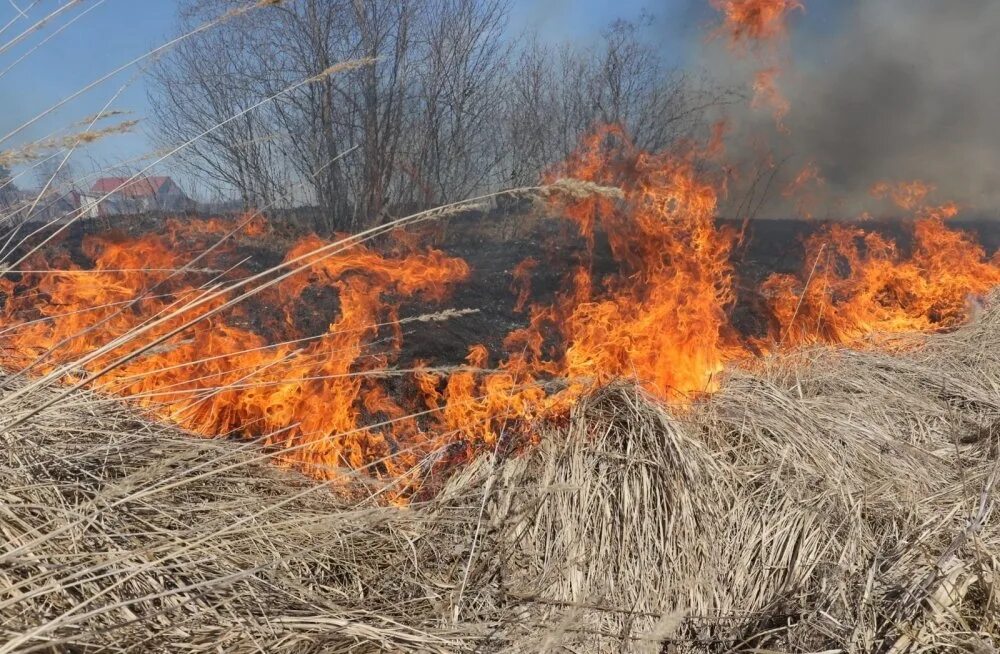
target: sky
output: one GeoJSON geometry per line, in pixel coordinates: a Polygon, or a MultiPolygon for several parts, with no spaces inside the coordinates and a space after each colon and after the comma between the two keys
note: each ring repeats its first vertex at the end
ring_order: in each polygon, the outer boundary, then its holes
{"type": "MultiPolygon", "coordinates": [[[[793,108],[784,133],[770,132],[775,156],[812,157],[829,176],[830,188],[857,194],[874,176],[917,175],[926,168],[957,200],[1000,208],[1000,131],[993,128],[996,107],[1000,105],[1000,78],[992,68],[1000,56],[1000,1],[986,0],[804,0],[806,10],[793,12],[786,57],[792,63],[781,81],[793,108]]],[[[177,33],[177,0],[0,0],[0,152],[49,135],[81,131],[72,124],[106,106],[131,112],[141,123],[132,133],[103,139],[75,155],[77,168],[94,169],[136,158],[152,150],[147,136],[149,108],[142,64],[130,67],[9,138],[4,136],[66,97],[165,42],[177,33]],[[14,45],[19,34],[47,14],[68,3],[73,8],[14,45]],[[16,7],[31,9],[18,20],[16,7]]],[[[709,75],[724,84],[747,85],[749,66],[708,38],[717,17],[708,0],[511,0],[510,33],[533,30],[545,41],[586,43],[598,41],[601,30],[617,19],[635,20],[646,14],[652,18],[642,34],[673,65],[709,75]]],[[[742,116],[755,132],[766,132],[766,115],[742,116]]],[[[36,185],[29,172],[16,181],[22,188],[36,185]]]]}
{"type": "MultiPolygon", "coordinates": [[[[0,105],[4,106],[0,127],[5,135],[73,93],[166,41],[172,32],[176,8],[173,0],[87,0],[76,9],[61,16],[0,56],[0,71],[12,66],[0,79],[0,105]],[[44,38],[48,40],[34,49],[44,38]]],[[[112,107],[134,112],[139,120],[148,112],[145,89],[139,67],[131,67],[45,117],[2,145],[1,149],[33,139],[43,138],[100,109],[113,100],[112,107]]],[[[84,155],[98,158],[120,160],[122,151],[132,156],[148,150],[146,139],[139,133],[119,137],[91,148],[84,155]]],[[[62,5],[63,0],[43,0],[31,10],[28,18],[19,20],[0,35],[0,44],[14,39],[47,14],[62,5]]],[[[17,15],[13,7],[5,1],[0,9],[0,25],[6,25],[17,15]]],[[[31,0],[12,0],[18,6],[27,7],[31,0]]]]}
{"type": "MultiPolygon", "coordinates": [[[[0,128],[4,135],[99,78],[168,41],[177,32],[176,0],[87,0],[4,52],[0,50],[0,71],[14,64],[0,79],[0,128]],[[42,39],[48,39],[41,47],[33,49],[42,39]]],[[[598,38],[601,29],[617,18],[636,19],[648,4],[638,0],[621,0],[613,4],[597,0],[514,0],[511,12],[512,29],[533,28],[552,41],[574,40],[584,42],[598,38]]],[[[106,81],[20,132],[2,145],[0,150],[54,134],[80,119],[101,110],[110,100],[111,107],[131,111],[140,122],[149,112],[143,68],[148,59],[106,81]]],[[[88,146],[83,158],[99,165],[142,155],[151,149],[141,126],[131,134],[116,136],[88,146]]],[[[42,0],[29,11],[27,17],[8,24],[18,16],[14,6],[28,7],[32,0],[0,0],[0,25],[9,25],[0,36],[0,45],[11,40],[61,4],[66,0],[42,0]]]]}
{"type": "MultiPolygon", "coordinates": [[[[70,95],[164,43],[177,33],[177,0],[83,0],[13,46],[0,49],[0,72],[0,89],[0,130],[5,136],[70,95]]],[[[585,43],[598,40],[601,30],[617,19],[636,20],[645,13],[653,18],[644,35],[665,52],[667,60],[683,66],[691,50],[691,38],[701,38],[713,13],[704,0],[511,0],[510,33],[534,29],[545,41],[585,43]]],[[[104,139],[74,154],[77,168],[93,169],[136,159],[152,150],[146,134],[149,110],[143,68],[150,60],[132,66],[43,117],[0,144],[1,151],[72,129],[72,124],[106,106],[131,112],[141,123],[131,133],[104,139]]],[[[0,35],[0,45],[25,33],[36,22],[65,4],[69,0],[0,0],[0,26],[7,26],[0,35]],[[26,10],[19,19],[17,9],[26,10]]],[[[18,168],[20,187],[35,186],[35,173],[18,168]]]]}

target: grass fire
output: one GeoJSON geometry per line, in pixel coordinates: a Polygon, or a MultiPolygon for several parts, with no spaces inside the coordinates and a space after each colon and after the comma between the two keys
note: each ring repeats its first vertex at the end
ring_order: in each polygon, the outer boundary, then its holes
{"type": "MultiPolygon", "coordinates": [[[[684,9],[704,18],[690,52],[706,59],[705,73],[666,65],[662,18],[616,19],[592,45],[545,45],[545,35],[510,33],[529,2],[176,1],[177,37],[6,128],[0,149],[0,478],[0,651],[453,652],[840,652],[995,651],[1000,622],[995,595],[1000,539],[993,499],[1000,467],[1000,234],[984,182],[915,176],[909,156],[891,176],[873,163],[868,180],[816,141],[802,69],[822,76],[804,41],[828,39],[823,62],[850,70],[858,29],[866,10],[787,0],[703,0],[684,9]],[[129,137],[144,120],[116,106],[133,82],[147,87],[150,152],[85,174],[73,155],[129,137]],[[92,112],[85,95],[130,69],[138,74],[92,112]],[[76,104],[86,116],[58,129],[50,115],[76,104]],[[39,189],[18,190],[34,175],[39,189]]],[[[92,10],[70,2],[17,9],[0,36],[9,75],[92,10]]],[[[970,14],[949,28],[975,30],[991,13],[970,14]]]]}

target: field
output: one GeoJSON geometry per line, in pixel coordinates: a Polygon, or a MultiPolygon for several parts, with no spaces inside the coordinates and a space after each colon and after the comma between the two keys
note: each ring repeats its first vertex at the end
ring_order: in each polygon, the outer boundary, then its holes
{"type": "MultiPolygon", "coordinates": [[[[106,398],[82,395],[3,433],[2,578],[3,651],[223,651],[232,652],[437,651],[904,651],[951,648],[986,653],[998,644],[995,580],[999,541],[994,503],[1000,430],[1000,314],[991,303],[973,323],[953,333],[893,338],[891,354],[824,347],[763,359],[751,370],[731,369],[720,392],[685,410],[671,412],[627,383],[604,388],[577,406],[566,424],[543,427],[539,446],[519,457],[499,448],[458,472],[436,496],[399,507],[384,502],[385,483],[348,469],[332,487],[270,463],[272,455],[251,444],[197,439],[137,417],[133,410],[106,398]]],[[[45,399],[35,392],[4,411],[18,412],[45,399]]]]}
{"type": "Polygon", "coordinates": [[[0,121],[0,653],[365,654],[379,652],[609,654],[997,654],[1000,650],[1000,193],[994,60],[1000,5],[994,0],[821,3],[810,0],[702,0],[639,5],[588,0],[162,0],[158,2],[14,0],[0,4],[0,77],[11,98],[0,121]]]}

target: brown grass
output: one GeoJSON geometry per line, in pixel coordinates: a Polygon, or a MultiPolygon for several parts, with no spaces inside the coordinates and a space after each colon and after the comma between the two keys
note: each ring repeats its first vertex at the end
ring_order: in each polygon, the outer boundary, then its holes
{"type": "MultiPolygon", "coordinates": [[[[323,485],[268,463],[269,455],[251,445],[194,439],[101,400],[88,409],[52,407],[0,435],[0,653],[32,651],[308,652],[429,651],[618,652],[921,651],[947,649],[990,653],[999,643],[994,585],[1000,542],[993,505],[1000,441],[1000,311],[994,303],[977,322],[954,333],[906,339],[895,353],[818,350],[764,360],[755,371],[732,371],[722,391],[690,412],[671,412],[624,384],[605,389],[578,408],[566,428],[542,427],[541,446],[520,458],[501,452],[481,458],[452,478],[437,497],[402,509],[380,503],[377,482],[346,471],[344,484],[323,485]]],[[[13,414],[27,413],[54,391],[41,389],[19,396],[13,414]]]]}

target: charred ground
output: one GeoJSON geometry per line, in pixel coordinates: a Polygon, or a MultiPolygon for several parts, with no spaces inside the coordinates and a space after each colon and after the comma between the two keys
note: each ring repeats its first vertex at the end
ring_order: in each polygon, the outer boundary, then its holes
{"type": "MultiPolygon", "coordinates": [[[[579,265],[587,266],[596,281],[620,272],[603,230],[597,229],[592,250],[568,220],[527,204],[496,207],[488,211],[466,211],[437,223],[423,224],[404,238],[400,234],[380,237],[371,244],[378,251],[388,252],[431,246],[470,264],[469,278],[457,285],[446,304],[452,308],[475,310],[467,314],[417,330],[405,330],[400,360],[447,365],[462,363],[472,344],[482,343],[495,356],[504,352],[505,336],[528,323],[527,311],[516,307],[517,294],[513,288],[515,269],[528,258],[537,263],[531,269],[529,303],[550,304],[564,286],[569,273],[579,265]]],[[[742,221],[718,218],[718,229],[743,234],[731,254],[737,300],[729,309],[733,324],[744,336],[764,336],[772,321],[761,293],[762,282],[773,274],[794,274],[806,268],[804,241],[827,226],[825,221],[794,219],[742,221]]],[[[298,214],[291,219],[279,216],[270,219],[267,238],[237,237],[217,268],[200,269],[196,259],[202,252],[205,242],[175,243],[180,250],[188,249],[194,267],[206,282],[260,272],[279,263],[293,244],[310,232],[308,218],[298,214]]],[[[64,260],[86,270],[94,264],[82,246],[88,235],[119,242],[166,230],[169,222],[201,221],[212,217],[192,212],[179,216],[153,213],[79,221],[55,237],[42,251],[48,261],[64,260]]],[[[297,332],[316,335],[326,330],[339,311],[338,292],[328,285],[306,288],[294,325],[297,332]]],[[[1000,247],[1000,224],[995,219],[952,219],[949,226],[971,233],[991,257],[1000,247]]],[[[887,218],[863,222],[866,231],[877,233],[895,242],[905,257],[912,243],[911,221],[887,218]]],[[[266,298],[254,297],[240,311],[239,322],[270,338],[266,298]]],[[[415,316],[432,309],[422,302],[400,298],[400,317],[415,316]]],[[[21,248],[22,253],[48,235],[44,229],[21,248]]]]}

